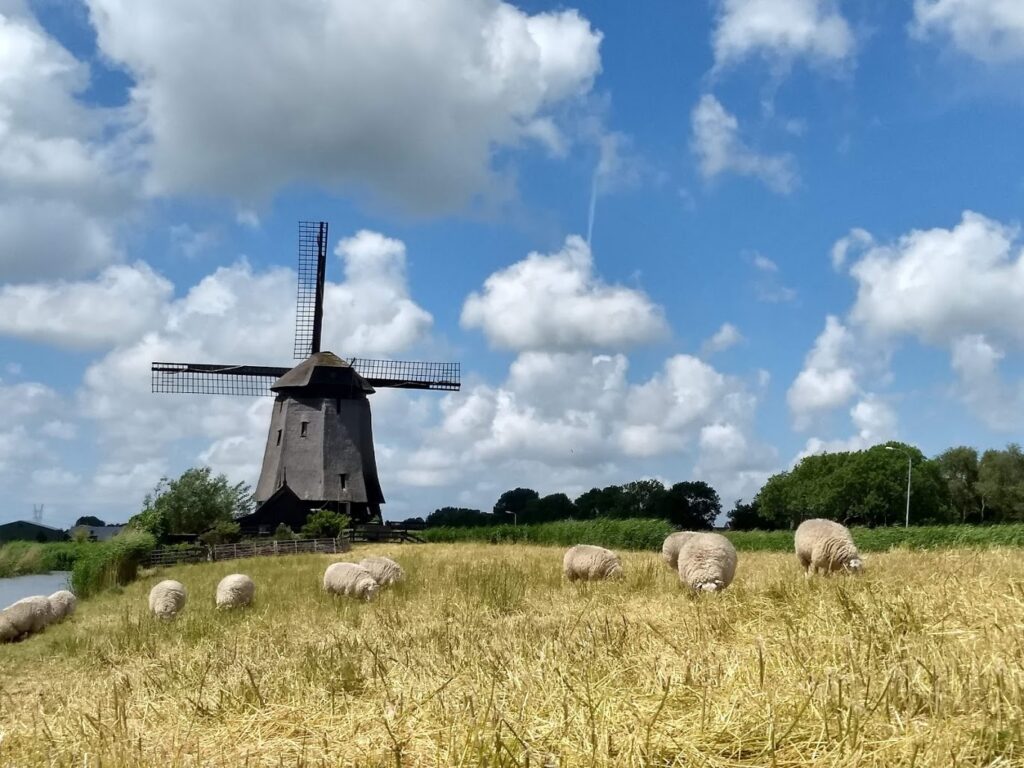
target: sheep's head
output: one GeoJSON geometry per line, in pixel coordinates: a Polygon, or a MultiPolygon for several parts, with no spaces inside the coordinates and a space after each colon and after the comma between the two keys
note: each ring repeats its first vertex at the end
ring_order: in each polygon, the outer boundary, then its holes
{"type": "Polygon", "coordinates": [[[0,615],[0,642],[9,642],[15,640],[19,634],[18,630],[11,621],[1,614],[0,615]]]}
{"type": "Polygon", "coordinates": [[[380,587],[375,581],[365,588],[364,593],[364,598],[367,602],[374,598],[380,587]]]}
{"type": "Polygon", "coordinates": [[[862,559],[858,556],[850,559],[846,564],[846,568],[851,572],[857,574],[861,573],[864,567],[862,559]]]}
{"type": "Polygon", "coordinates": [[[712,592],[718,591],[722,586],[720,582],[716,581],[709,582],[705,582],[697,586],[699,591],[712,592]]]}

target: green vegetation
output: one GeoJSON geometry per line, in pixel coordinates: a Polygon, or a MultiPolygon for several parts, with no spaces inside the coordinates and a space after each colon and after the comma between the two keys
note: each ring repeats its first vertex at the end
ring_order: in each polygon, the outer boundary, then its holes
{"type": "Polygon", "coordinates": [[[137,577],[139,567],[156,545],[156,539],[148,531],[126,530],[107,542],[87,544],[73,565],[71,578],[72,590],[79,598],[87,598],[103,590],[128,584],[137,577]]]}
{"type": "Polygon", "coordinates": [[[93,545],[88,543],[70,542],[58,542],[40,543],[18,541],[0,545],[0,578],[45,573],[52,571],[70,571],[76,560],[93,545]]]}
{"type": "Polygon", "coordinates": [[[301,530],[302,536],[306,538],[335,538],[352,522],[348,516],[326,509],[321,509],[310,514],[301,530]]]}
{"type": "MultiPolygon", "coordinates": [[[[428,528],[419,535],[429,542],[451,542],[525,543],[564,546],[585,543],[625,550],[660,550],[663,540],[674,528],[662,520],[622,520],[600,519],[589,521],[564,521],[531,525],[518,525],[428,528]]],[[[997,546],[1024,547],[1024,523],[986,526],[965,526],[961,525],[866,528],[853,528],[852,533],[859,549],[864,552],[883,552],[898,548],[915,550],[997,546]]],[[[791,530],[755,531],[723,531],[739,551],[761,551],[790,552],[793,548],[793,534],[791,530]]]]}
{"type": "Polygon", "coordinates": [[[251,488],[245,483],[230,485],[225,475],[213,476],[209,467],[188,469],[177,479],[162,478],[152,493],[146,495],[142,512],[130,518],[129,527],[149,532],[160,542],[169,534],[201,534],[217,527],[219,523],[230,523],[234,518],[250,513],[254,504],[251,488]]]}
{"type": "Polygon", "coordinates": [[[569,584],[561,576],[561,549],[523,545],[364,546],[342,556],[312,555],[174,566],[82,603],[72,618],[20,643],[0,647],[1,764],[13,766],[211,767],[246,766],[405,766],[570,766],[926,768],[1018,766],[1024,753],[1023,559],[1019,550],[896,552],[873,555],[863,576],[805,579],[792,553],[743,553],[735,582],[721,594],[692,596],[653,552],[623,552],[621,582],[569,584]],[[368,603],[324,594],[322,572],[334,560],[356,561],[370,554],[395,555],[407,573],[406,580],[368,603]],[[184,611],[172,622],[149,616],[146,597],[154,583],[169,578],[184,582],[190,594],[184,611]],[[219,579],[241,570],[258,585],[252,610],[217,611],[213,598],[219,579]]]}

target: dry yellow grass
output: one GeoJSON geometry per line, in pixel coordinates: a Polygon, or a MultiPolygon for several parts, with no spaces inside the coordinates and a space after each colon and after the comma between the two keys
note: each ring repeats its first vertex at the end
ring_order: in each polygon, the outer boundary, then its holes
{"type": "Polygon", "coordinates": [[[561,549],[475,545],[363,547],[342,559],[391,552],[406,568],[408,582],[368,605],[321,593],[321,572],[334,558],[309,556],[176,567],[81,605],[74,619],[18,646],[0,647],[0,766],[71,765],[135,766],[306,765],[413,766],[545,765],[826,766],[1020,766],[1024,752],[1024,559],[1018,549],[872,555],[865,577],[804,580],[792,554],[742,554],[735,583],[721,595],[688,596],[654,553],[625,553],[625,582],[571,586],[560,581],[561,549]],[[179,578],[190,590],[189,605],[176,623],[162,624],[145,615],[147,592],[157,578],[179,578]],[[219,615],[213,608],[214,586],[223,575],[240,569],[258,582],[256,606],[245,612],[219,615]]]}

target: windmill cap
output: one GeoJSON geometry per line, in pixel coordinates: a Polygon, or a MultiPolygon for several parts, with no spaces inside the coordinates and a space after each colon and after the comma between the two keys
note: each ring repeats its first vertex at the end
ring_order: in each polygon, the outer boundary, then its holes
{"type": "Polygon", "coordinates": [[[315,353],[279,378],[269,389],[276,392],[297,389],[318,389],[354,391],[368,395],[376,391],[347,361],[329,351],[315,353]]]}

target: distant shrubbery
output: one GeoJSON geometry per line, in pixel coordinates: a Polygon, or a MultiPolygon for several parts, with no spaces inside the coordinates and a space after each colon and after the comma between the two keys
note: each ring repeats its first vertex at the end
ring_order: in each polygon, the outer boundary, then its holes
{"type": "MultiPolygon", "coordinates": [[[[600,519],[587,521],[568,521],[530,525],[457,528],[445,527],[427,529],[422,535],[427,541],[436,543],[469,541],[499,543],[527,543],[545,545],[570,546],[579,543],[590,543],[615,549],[659,551],[664,539],[674,528],[663,520],[623,520],[600,519]]],[[[853,528],[852,532],[859,549],[865,552],[881,552],[901,547],[909,549],[941,549],[959,547],[1024,546],[1024,523],[980,527],[956,525],[911,527],[853,528]]],[[[787,552],[793,550],[793,531],[755,531],[723,531],[739,551],[772,551],[787,552]]]]}
{"type": "Polygon", "coordinates": [[[156,540],[152,534],[144,531],[126,530],[107,542],[88,544],[73,565],[71,580],[72,589],[79,598],[85,598],[105,589],[128,584],[136,578],[140,566],[156,546],[156,540]]]}
{"type": "Polygon", "coordinates": [[[38,543],[17,541],[0,546],[0,578],[70,570],[81,554],[89,549],[91,545],[87,543],[67,542],[38,543]]]}

